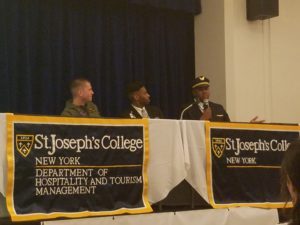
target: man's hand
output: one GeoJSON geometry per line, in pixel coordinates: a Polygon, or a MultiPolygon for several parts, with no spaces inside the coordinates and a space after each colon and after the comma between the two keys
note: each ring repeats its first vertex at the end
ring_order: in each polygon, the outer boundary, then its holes
{"type": "Polygon", "coordinates": [[[210,120],[212,117],[212,111],[210,107],[208,107],[208,108],[204,110],[202,116],[201,115],[200,120],[210,120]]]}

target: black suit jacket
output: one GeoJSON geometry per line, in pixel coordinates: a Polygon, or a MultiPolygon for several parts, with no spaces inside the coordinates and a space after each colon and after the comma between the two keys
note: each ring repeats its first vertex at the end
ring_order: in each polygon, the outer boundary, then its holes
{"type": "MultiPolygon", "coordinates": [[[[211,108],[212,112],[212,117],[210,120],[210,121],[219,122],[230,122],[230,119],[227,113],[223,107],[222,105],[209,101],[209,107],[211,108]]],[[[200,118],[202,115],[202,113],[197,103],[196,102],[192,104],[184,109],[183,110],[181,114],[181,119],[190,120],[200,120],[200,118]]]]}
{"type": "MultiPolygon", "coordinates": [[[[145,107],[150,118],[163,118],[163,114],[161,110],[157,107],[148,105],[145,107]]],[[[140,114],[135,110],[135,108],[130,105],[129,109],[128,109],[124,112],[123,112],[121,116],[124,118],[142,118],[140,114]]]]}

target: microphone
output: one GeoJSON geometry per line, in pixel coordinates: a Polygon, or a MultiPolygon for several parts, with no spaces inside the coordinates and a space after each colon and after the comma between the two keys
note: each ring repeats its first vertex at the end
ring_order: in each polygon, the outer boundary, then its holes
{"type": "Polygon", "coordinates": [[[205,111],[209,106],[209,100],[208,99],[204,99],[203,102],[203,106],[205,111]]]}

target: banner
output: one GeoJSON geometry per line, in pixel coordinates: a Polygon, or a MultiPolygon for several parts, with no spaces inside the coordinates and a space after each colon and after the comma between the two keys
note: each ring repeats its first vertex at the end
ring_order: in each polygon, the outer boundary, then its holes
{"type": "Polygon", "coordinates": [[[284,207],[284,203],[280,200],[280,171],[282,158],[284,153],[291,142],[299,137],[299,127],[290,125],[245,124],[235,123],[214,123],[206,122],[207,180],[207,187],[210,204],[215,208],[219,208],[241,206],[251,206],[267,208],[279,208],[284,207]]]}
{"type": "Polygon", "coordinates": [[[128,120],[71,118],[57,117],[15,116],[11,115],[7,117],[8,182],[7,187],[7,206],[13,221],[19,221],[67,217],[71,218],[104,215],[113,215],[125,213],[143,213],[152,211],[147,198],[147,177],[146,173],[148,157],[148,119],[128,120]]]}

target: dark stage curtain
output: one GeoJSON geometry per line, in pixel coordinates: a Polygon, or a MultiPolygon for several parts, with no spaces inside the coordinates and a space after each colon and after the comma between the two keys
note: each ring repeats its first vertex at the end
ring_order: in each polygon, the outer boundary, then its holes
{"type": "Polygon", "coordinates": [[[130,3],[134,3],[144,5],[153,6],[159,8],[170,9],[174,10],[183,11],[191,13],[197,14],[201,12],[201,7],[200,0],[128,0],[130,3]]]}
{"type": "Polygon", "coordinates": [[[127,106],[128,102],[125,93],[126,84],[134,79],[144,81],[151,95],[151,103],[160,107],[168,118],[177,118],[181,107],[191,96],[190,83],[194,76],[194,16],[191,12],[166,9],[162,9],[141,4],[132,4],[124,0],[0,0],[0,111],[27,114],[59,115],[63,109],[65,101],[70,97],[68,85],[71,79],[79,75],[90,79],[94,89],[94,102],[98,105],[103,116],[110,117],[117,117],[127,106]]]}

